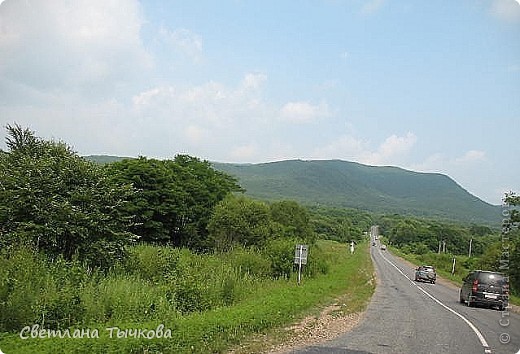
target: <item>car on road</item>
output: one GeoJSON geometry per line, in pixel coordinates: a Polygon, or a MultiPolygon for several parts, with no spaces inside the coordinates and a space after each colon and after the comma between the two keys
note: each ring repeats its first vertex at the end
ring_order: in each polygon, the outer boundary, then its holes
{"type": "Polygon", "coordinates": [[[386,244],[385,246],[384,244],[380,246],[381,251],[382,250],[386,250],[386,244]]]}
{"type": "Polygon", "coordinates": [[[498,272],[478,270],[473,270],[463,280],[463,284],[460,290],[459,299],[460,303],[465,303],[469,306],[479,305],[483,305],[491,307],[496,307],[500,310],[504,309],[508,306],[509,294],[509,284],[508,277],[503,274],[498,272]]]}
{"type": "Polygon", "coordinates": [[[434,267],[432,266],[427,265],[423,265],[418,267],[417,267],[415,271],[415,281],[420,281],[429,282],[433,284],[435,284],[436,280],[436,271],[434,267]]]}

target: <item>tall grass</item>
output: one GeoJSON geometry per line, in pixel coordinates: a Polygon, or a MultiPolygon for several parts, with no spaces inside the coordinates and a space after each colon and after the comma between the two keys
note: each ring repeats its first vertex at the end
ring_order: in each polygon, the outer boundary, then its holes
{"type": "Polygon", "coordinates": [[[89,353],[106,352],[137,353],[220,352],[252,333],[289,323],[317,303],[325,302],[350,288],[353,303],[364,304],[374,289],[368,282],[373,274],[364,270],[371,265],[366,251],[352,256],[348,255],[344,245],[330,242],[312,248],[308,257],[317,256],[315,263],[311,257],[308,262],[323,265],[304,274],[302,285],[297,286],[295,280],[285,276],[272,278],[272,269],[267,267],[266,256],[254,251],[239,249],[227,254],[197,255],[186,250],[147,246],[138,246],[132,249],[129,261],[115,268],[106,274],[91,272],[77,263],[69,264],[62,262],[49,263],[43,257],[26,250],[16,250],[0,258],[1,279],[8,279],[0,284],[0,296],[1,331],[11,332],[0,335],[3,350],[7,352],[62,352],[89,353]],[[99,328],[99,339],[21,339],[18,335],[22,327],[38,323],[48,328],[99,328]],[[172,338],[152,339],[135,338],[121,339],[108,338],[105,328],[113,326],[132,329],[154,329],[161,323],[171,330],[172,338]],[[24,279],[29,285],[21,285],[19,279],[24,279]],[[329,273],[323,271],[324,263],[328,266],[329,273]]]}
{"type": "MultiPolygon", "coordinates": [[[[0,253],[0,331],[15,331],[27,324],[37,323],[47,328],[56,329],[92,323],[108,323],[122,321],[144,321],[162,318],[174,318],[180,315],[211,310],[223,306],[229,306],[242,300],[276,278],[289,278],[292,271],[293,244],[289,241],[274,241],[269,248],[262,250],[238,248],[227,253],[195,254],[186,249],[141,245],[129,249],[129,258],[106,273],[96,272],[76,261],[66,262],[61,259],[50,262],[42,255],[25,248],[5,250],[0,253]]],[[[313,276],[326,271],[325,261],[316,248],[310,267],[306,271],[306,275],[313,276]]]]}

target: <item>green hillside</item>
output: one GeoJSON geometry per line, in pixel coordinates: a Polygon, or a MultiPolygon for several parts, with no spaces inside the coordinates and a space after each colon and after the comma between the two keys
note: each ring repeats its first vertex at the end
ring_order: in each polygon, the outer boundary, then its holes
{"type": "Polygon", "coordinates": [[[314,161],[291,160],[278,162],[258,164],[232,164],[214,163],[214,167],[237,177],[249,196],[267,200],[293,199],[306,204],[321,204],[335,206],[356,208],[376,212],[406,214],[484,224],[497,225],[500,221],[500,209],[483,201],[469,193],[448,176],[440,174],[414,172],[395,167],[380,167],[368,166],[357,163],[338,160],[314,161]]]}
{"type": "MultiPolygon", "coordinates": [[[[469,193],[448,176],[435,173],[420,173],[389,166],[381,167],[369,166],[353,162],[338,160],[316,160],[312,161],[294,160],[256,164],[230,164],[213,162],[213,166],[217,169],[237,177],[241,185],[249,196],[265,200],[275,200],[290,199],[309,205],[320,204],[330,206],[355,208],[373,212],[406,214],[497,226],[500,222],[500,207],[489,204],[469,193]]],[[[126,157],[100,155],[94,155],[84,157],[97,163],[108,163],[121,160],[126,157]]]]}

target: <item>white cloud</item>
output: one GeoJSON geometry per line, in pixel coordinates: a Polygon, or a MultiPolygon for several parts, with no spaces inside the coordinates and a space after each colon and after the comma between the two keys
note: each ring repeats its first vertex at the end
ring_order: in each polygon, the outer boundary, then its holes
{"type": "Polygon", "coordinates": [[[69,92],[76,91],[89,95],[113,91],[123,82],[135,77],[137,72],[145,70],[152,65],[151,58],[144,48],[140,38],[140,30],[143,23],[140,6],[137,0],[80,0],[72,2],[63,0],[50,1],[42,0],[29,0],[27,1],[5,1],[0,8],[0,88],[18,85],[34,88],[40,91],[56,90],[69,92]]]}
{"type": "Polygon", "coordinates": [[[315,158],[322,159],[334,158],[338,158],[346,160],[356,161],[360,161],[365,154],[365,152],[368,148],[367,143],[362,140],[349,135],[343,135],[326,145],[322,147],[317,148],[312,155],[314,159],[315,158]]]}
{"type": "Polygon", "coordinates": [[[259,73],[249,73],[247,74],[246,74],[242,82],[242,87],[246,90],[253,89],[257,89],[261,87],[263,83],[267,81],[267,77],[265,74],[259,73]]]}
{"type": "Polygon", "coordinates": [[[232,149],[231,154],[232,159],[236,161],[250,161],[258,157],[258,150],[256,145],[254,144],[246,144],[248,145],[244,145],[238,146],[232,149]]]}
{"type": "Polygon", "coordinates": [[[417,141],[417,137],[412,133],[407,133],[407,136],[402,136],[392,135],[384,140],[375,150],[371,147],[369,141],[357,138],[350,135],[344,135],[333,141],[329,144],[323,147],[317,148],[313,154],[314,158],[338,158],[362,163],[372,165],[385,165],[383,164],[399,165],[400,160],[405,157],[417,141]]]}
{"type": "Polygon", "coordinates": [[[376,165],[392,163],[395,158],[402,156],[409,152],[416,142],[417,138],[414,133],[409,132],[405,136],[401,136],[393,135],[385,139],[385,140],[379,147],[377,151],[368,154],[364,159],[365,163],[376,165]]]}
{"type": "Polygon", "coordinates": [[[156,87],[137,94],[133,97],[133,111],[132,115],[142,117],[151,117],[144,120],[141,126],[134,128],[165,136],[177,146],[189,149],[194,154],[205,156],[210,153],[223,159],[237,158],[241,159],[254,154],[252,140],[268,133],[270,124],[276,117],[276,111],[272,109],[262,100],[260,88],[267,79],[265,75],[247,73],[235,88],[218,82],[212,81],[196,86],[186,87],[178,87],[171,85],[156,87]],[[172,127],[165,131],[159,127],[172,127]]]}
{"type": "Polygon", "coordinates": [[[484,163],[488,162],[485,151],[475,150],[469,150],[462,155],[451,158],[439,153],[432,154],[420,163],[411,165],[409,168],[417,171],[428,172],[453,171],[459,171],[476,168],[484,163]]]}
{"type": "Polygon", "coordinates": [[[165,42],[173,47],[177,51],[187,56],[193,60],[193,61],[198,62],[202,59],[203,47],[203,41],[201,36],[187,29],[183,28],[178,29],[171,31],[165,27],[161,27],[159,31],[160,36],[165,42]]]}
{"type": "Polygon", "coordinates": [[[520,22],[520,1],[516,0],[493,0],[491,4],[490,10],[493,15],[502,20],[509,22],[520,22]]]}
{"type": "Polygon", "coordinates": [[[282,119],[289,122],[298,123],[304,123],[311,122],[317,119],[322,117],[326,117],[330,115],[329,109],[327,104],[322,102],[318,105],[314,105],[307,102],[287,102],[280,110],[280,115],[282,119]]]}
{"type": "Polygon", "coordinates": [[[486,160],[486,156],[485,152],[476,150],[471,150],[466,152],[463,156],[457,158],[453,161],[457,164],[469,164],[481,162],[486,160]]]}

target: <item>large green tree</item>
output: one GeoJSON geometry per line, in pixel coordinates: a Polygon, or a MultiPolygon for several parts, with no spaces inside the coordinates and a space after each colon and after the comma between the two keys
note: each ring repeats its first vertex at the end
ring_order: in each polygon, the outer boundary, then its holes
{"type": "Polygon", "coordinates": [[[128,186],[114,183],[101,168],[80,157],[65,143],[45,140],[38,137],[30,130],[17,125],[8,125],[6,143],[9,150],[0,152],[0,246],[7,247],[23,244],[44,252],[51,257],[62,256],[66,259],[71,259],[75,256],[93,266],[106,267],[124,256],[124,245],[132,240],[132,234],[126,231],[131,221],[121,214],[121,208],[133,190],[128,186]]]}
{"type": "Polygon", "coordinates": [[[132,231],[139,236],[141,241],[162,244],[186,247],[197,250],[202,250],[208,247],[208,234],[207,227],[213,208],[231,192],[241,190],[236,179],[212,168],[211,163],[186,155],[178,155],[172,160],[160,160],[141,157],[137,159],[128,159],[108,165],[107,169],[117,182],[132,184],[137,191],[125,208],[128,216],[135,216],[135,222],[132,231]]]}

